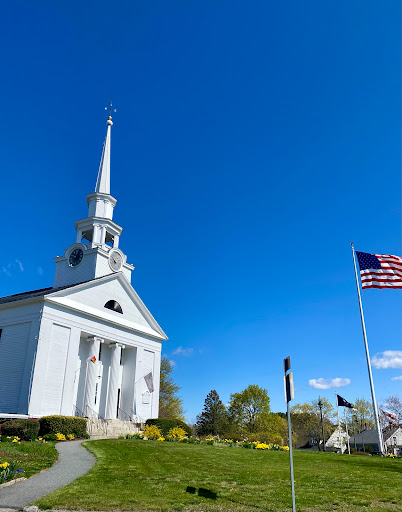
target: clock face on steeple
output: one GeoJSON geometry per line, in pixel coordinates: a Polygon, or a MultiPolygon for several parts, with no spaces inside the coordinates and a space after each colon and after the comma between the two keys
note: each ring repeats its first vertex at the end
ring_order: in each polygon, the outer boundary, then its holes
{"type": "Polygon", "coordinates": [[[70,253],[68,261],[70,266],[71,267],[75,267],[80,264],[83,258],[83,250],[80,248],[76,248],[70,253]]]}
{"type": "Polygon", "coordinates": [[[120,271],[121,267],[122,267],[123,261],[122,256],[119,251],[113,250],[110,254],[109,260],[109,264],[112,270],[116,272],[120,271]]]}

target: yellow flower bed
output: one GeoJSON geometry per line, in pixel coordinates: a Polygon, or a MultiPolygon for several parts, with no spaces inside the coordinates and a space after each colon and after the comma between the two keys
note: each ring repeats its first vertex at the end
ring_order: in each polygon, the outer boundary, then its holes
{"type": "Polygon", "coordinates": [[[270,445],[268,445],[264,443],[257,443],[256,445],[256,449],[265,450],[270,449],[270,445]]]}

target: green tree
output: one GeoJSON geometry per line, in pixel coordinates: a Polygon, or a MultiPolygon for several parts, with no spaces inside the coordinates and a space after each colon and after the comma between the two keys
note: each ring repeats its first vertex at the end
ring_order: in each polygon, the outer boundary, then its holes
{"type": "Polygon", "coordinates": [[[237,428],[246,433],[254,433],[259,432],[267,420],[267,416],[270,411],[270,399],[268,395],[267,390],[262,388],[257,385],[250,385],[240,393],[231,394],[229,406],[229,416],[231,421],[237,428]]]}
{"type": "MultiPolygon", "coordinates": [[[[356,432],[367,429],[375,428],[374,416],[373,411],[372,403],[364,398],[359,398],[355,400],[353,409],[347,409],[348,421],[348,427],[350,432],[356,432]]],[[[341,422],[343,419],[341,416],[341,422]]]]}
{"type": "Polygon", "coordinates": [[[271,413],[263,414],[263,415],[259,423],[259,433],[262,432],[273,435],[279,435],[283,440],[285,444],[288,444],[288,430],[287,421],[279,414],[269,412],[271,413]]]}
{"type": "Polygon", "coordinates": [[[164,356],[161,361],[160,380],[159,411],[159,418],[172,418],[184,420],[184,412],[182,404],[182,399],[177,394],[180,389],[179,385],[176,385],[171,375],[173,370],[172,363],[164,356]]]}
{"type": "Polygon", "coordinates": [[[401,398],[397,395],[392,395],[385,399],[384,408],[398,415],[400,422],[402,419],[402,402],[401,398]]]}
{"type": "Polygon", "coordinates": [[[215,390],[211,390],[207,396],[204,403],[204,408],[200,415],[197,416],[196,429],[198,435],[223,435],[227,429],[228,423],[228,416],[227,411],[218,394],[215,390]]]}
{"type": "MultiPolygon", "coordinates": [[[[318,404],[319,398],[309,403],[298,404],[292,405],[291,412],[292,430],[295,432],[298,446],[303,446],[310,441],[316,442],[320,450],[321,448],[320,441],[322,441],[322,434],[320,410],[318,404]]],[[[334,409],[332,405],[325,397],[321,397],[325,441],[327,441],[330,436],[336,428],[332,421],[334,413],[334,409]]]]}

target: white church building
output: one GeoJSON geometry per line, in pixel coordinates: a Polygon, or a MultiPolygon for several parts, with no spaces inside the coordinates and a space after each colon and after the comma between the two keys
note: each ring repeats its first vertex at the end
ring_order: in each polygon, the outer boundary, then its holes
{"type": "Polygon", "coordinates": [[[110,156],[112,119],[109,115],[106,135],[95,190],[87,196],[88,216],[75,222],[76,239],[65,251],[63,255],[55,257],[56,267],[53,287],[18,294],[0,298],[0,418],[22,416],[36,418],[51,414],[76,415],[105,419],[126,419],[136,417],[144,420],[158,417],[159,384],[162,341],[168,338],[130,284],[133,267],[119,247],[119,239],[123,228],[112,220],[116,200],[110,193],[110,156]]]}

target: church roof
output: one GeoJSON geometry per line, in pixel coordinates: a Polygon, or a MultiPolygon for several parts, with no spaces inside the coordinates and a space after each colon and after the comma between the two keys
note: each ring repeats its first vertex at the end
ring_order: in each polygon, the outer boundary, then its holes
{"type": "Polygon", "coordinates": [[[44,296],[55,292],[74,287],[87,282],[94,281],[102,278],[100,277],[94,279],[73,284],[63,286],[59,287],[50,287],[16,294],[3,297],[0,297],[0,304],[3,304],[32,298],[44,296]]]}

